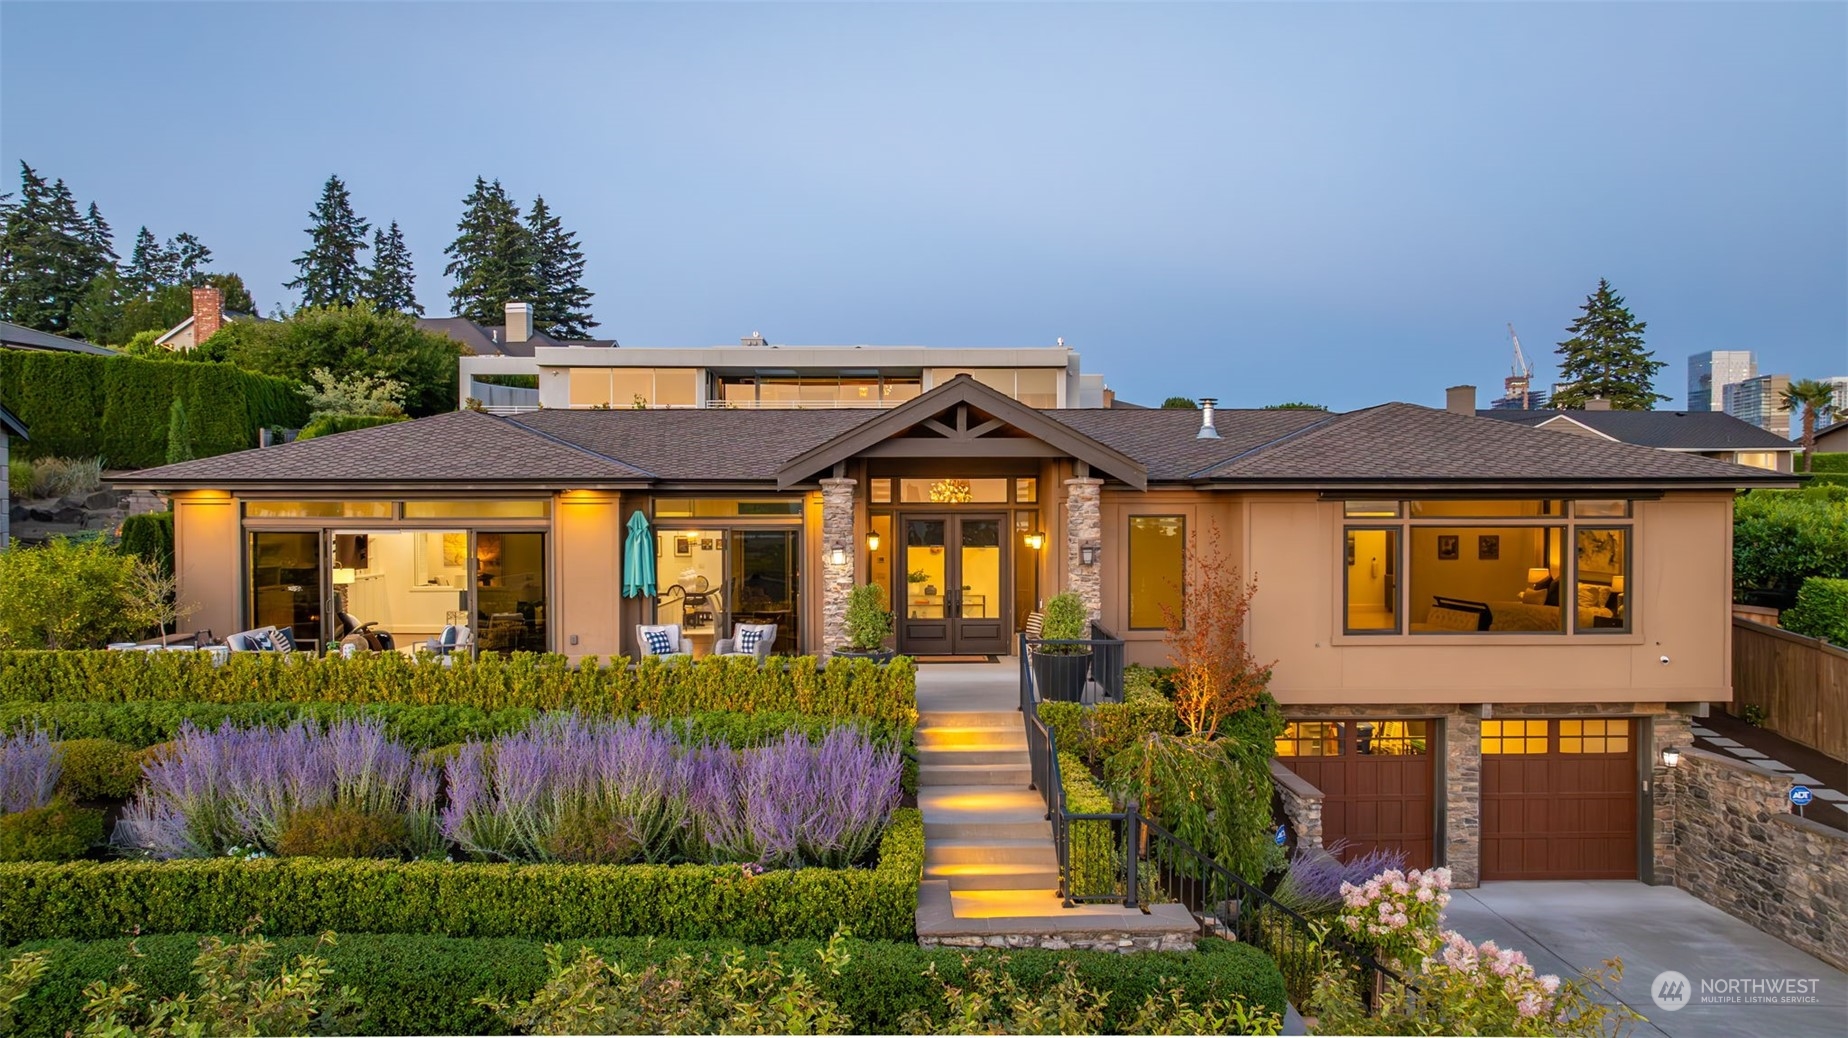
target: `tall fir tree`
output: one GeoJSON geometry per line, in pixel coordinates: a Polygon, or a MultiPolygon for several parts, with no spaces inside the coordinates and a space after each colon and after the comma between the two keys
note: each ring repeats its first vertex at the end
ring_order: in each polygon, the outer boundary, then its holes
{"type": "Polygon", "coordinates": [[[444,272],[456,281],[449,293],[456,314],[487,325],[502,321],[506,302],[532,300],[539,289],[534,277],[531,234],[520,219],[520,211],[497,180],[491,183],[478,176],[470,194],[464,200],[465,211],[458,225],[458,236],[444,251],[450,258],[444,272]]]}
{"type": "Polygon", "coordinates": [[[55,333],[69,331],[70,318],[94,276],[100,272],[100,264],[84,241],[85,223],[69,187],[61,179],[50,183],[22,160],[20,198],[6,209],[4,230],[0,230],[0,317],[32,328],[55,333]]]}
{"type": "Polygon", "coordinates": [[[146,226],[142,226],[137,233],[128,262],[122,272],[125,291],[131,295],[141,295],[176,282],[178,277],[178,258],[154,236],[146,226]]]}
{"type": "Polygon", "coordinates": [[[1612,291],[1608,281],[1601,278],[1597,290],[1587,298],[1580,315],[1567,329],[1573,337],[1557,344],[1561,360],[1559,381],[1564,386],[1552,396],[1552,407],[1579,410],[1592,398],[1601,398],[1618,410],[1651,410],[1657,402],[1669,398],[1653,390],[1653,376],[1667,364],[1653,359],[1653,353],[1644,348],[1645,322],[1637,321],[1625,305],[1625,299],[1612,291]]]}
{"type": "Polygon", "coordinates": [[[574,234],[564,230],[560,219],[552,213],[542,196],[537,196],[529,212],[526,227],[532,242],[533,276],[537,291],[533,300],[535,326],[557,337],[568,339],[589,338],[590,330],[598,324],[587,308],[593,294],[581,282],[586,260],[574,234]]]}
{"type": "Polygon", "coordinates": [[[285,284],[285,288],[300,289],[304,307],[349,306],[359,297],[365,280],[365,271],[358,254],[369,247],[366,240],[371,225],[354,213],[347,188],[336,174],[327,179],[320,198],[311,212],[312,225],[306,229],[312,244],[302,256],[293,261],[301,273],[297,278],[285,284]]]}
{"type": "Polygon", "coordinates": [[[420,316],[425,312],[415,296],[412,258],[398,223],[394,219],[387,230],[375,231],[373,245],[373,262],[368,271],[363,295],[372,301],[378,312],[394,311],[420,316]]]}
{"type": "Polygon", "coordinates": [[[82,239],[99,273],[105,269],[114,270],[120,258],[113,247],[113,233],[111,227],[103,217],[97,204],[93,202],[89,205],[81,234],[82,239]]]}
{"type": "Polygon", "coordinates": [[[172,259],[172,274],[174,283],[197,287],[205,284],[209,275],[204,268],[211,264],[211,250],[190,233],[182,232],[169,240],[165,251],[172,259]]]}

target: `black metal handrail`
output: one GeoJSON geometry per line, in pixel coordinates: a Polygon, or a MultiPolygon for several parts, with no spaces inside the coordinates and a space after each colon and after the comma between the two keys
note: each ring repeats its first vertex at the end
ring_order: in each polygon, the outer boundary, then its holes
{"type": "Polygon", "coordinates": [[[1088,656],[1085,671],[1086,700],[1096,702],[1122,702],[1124,693],[1124,642],[1110,635],[1107,630],[1093,622],[1092,627],[1093,637],[1080,639],[1048,639],[1020,634],[1020,660],[1023,695],[1030,677],[1030,656],[1035,651],[1056,649],[1062,647],[1077,647],[1083,651],[1063,654],[1088,656]],[[1089,691],[1094,685],[1096,690],[1094,695],[1089,691]]]}

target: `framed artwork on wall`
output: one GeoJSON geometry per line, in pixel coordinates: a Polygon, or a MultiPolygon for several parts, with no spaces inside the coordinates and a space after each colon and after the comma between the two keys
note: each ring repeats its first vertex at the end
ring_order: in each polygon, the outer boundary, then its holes
{"type": "Polygon", "coordinates": [[[1495,561],[1500,559],[1500,535],[1478,535],[1478,559],[1485,561],[1495,561]]]}
{"type": "Polygon", "coordinates": [[[690,538],[683,536],[676,536],[674,539],[674,554],[679,557],[689,557],[691,554],[691,543],[690,538]]]}
{"type": "Polygon", "coordinates": [[[1439,560],[1446,560],[1453,561],[1459,559],[1459,549],[1460,539],[1459,535],[1445,535],[1439,534],[1436,539],[1437,543],[1437,556],[1439,560]]]}

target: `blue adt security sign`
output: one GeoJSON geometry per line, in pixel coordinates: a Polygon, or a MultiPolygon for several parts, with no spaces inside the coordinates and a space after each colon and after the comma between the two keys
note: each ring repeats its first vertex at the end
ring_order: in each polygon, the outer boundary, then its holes
{"type": "Polygon", "coordinates": [[[1813,794],[1809,787],[1802,785],[1793,785],[1790,790],[1788,796],[1790,803],[1797,807],[1805,807],[1814,800],[1813,794]]]}
{"type": "Polygon", "coordinates": [[[1285,845],[1287,841],[1287,837],[1285,827],[1280,825],[1276,830],[1273,837],[1274,843],[1279,846],[1285,845]]]}

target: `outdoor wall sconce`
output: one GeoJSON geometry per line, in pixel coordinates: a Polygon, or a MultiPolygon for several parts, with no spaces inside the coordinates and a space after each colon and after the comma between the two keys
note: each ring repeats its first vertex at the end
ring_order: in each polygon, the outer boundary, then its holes
{"type": "Polygon", "coordinates": [[[869,551],[878,551],[880,544],[880,537],[878,533],[874,532],[867,535],[866,541],[869,551]]]}
{"type": "Polygon", "coordinates": [[[1043,548],[1045,538],[1043,533],[1039,532],[1030,532],[1025,535],[1024,540],[1027,547],[1032,550],[1037,551],[1043,548]]]}
{"type": "Polygon", "coordinates": [[[1661,755],[1663,764],[1669,768],[1677,768],[1681,754],[1679,748],[1670,746],[1664,749],[1661,755]]]}
{"type": "Polygon", "coordinates": [[[1097,564],[1100,553],[1100,545],[1093,542],[1080,545],[1080,560],[1083,565],[1089,566],[1097,564]]]}
{"type": "Polygon", "coordinates": [[[837,566],[845,565],[847,561],[846,551],[840,547],[836,547],[832,549],[829,558],[830,563],[837,566]]]}

